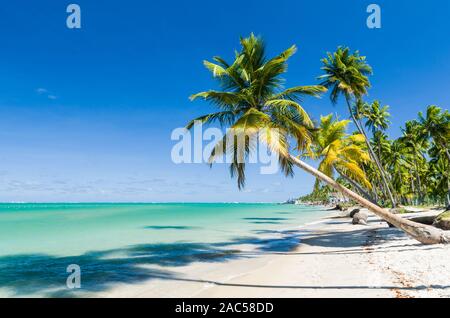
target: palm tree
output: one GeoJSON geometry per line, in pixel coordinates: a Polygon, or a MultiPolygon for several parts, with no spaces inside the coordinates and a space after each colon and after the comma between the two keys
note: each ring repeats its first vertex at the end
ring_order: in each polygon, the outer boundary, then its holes
{"type": "Polygon", "coordinates": [[[426,165],[425,153],[428,148],[428,140],[421,138],[420,131],[421,128],[419,123],[416,120],[405,122],[405,128],[402,129],[403,135],[400,139],[404,144],[406,148],[411,156],[412,160],[412,171],[415,175],[415,180],[416,184],[415,188],[417,192],[419,203],[423,203],[424,198],[425,194],[424,184],[422,181],[421,173],[422,175],[425,171],[426,165]]]}
{"type": "MultiPolygon", "coordinates": [[[[369,104],[365,110],[364,116],[366,120],[365,126],[372,131],[373,141],[374,146],[377,150],[377,155],[384,172],[386,172],[386,176],[390,179],[390,177],[385,168],[383,157],[383,153],[384,154],[389,151],[390,144],[387,137],[384,133],[389,126],[390,122],[388,118],[390,117],[389,106],[385,106],[381,107],[380,101],[374,101],[370,106],[369,104]]],[[[392,185],[390,181],[388,185],[392,185]]]]}
{"type": "Polygon", "coordinates": [[[387,141],[381,142],[384,152],[383,159],[386,163],[387,170],[392,177],[392,185],[396,193],[403,202],[407,202],[409,193],[409,181],[412,169],[412,160],[406,145],[402,141],[400,138],[391,142],[387,141]]]}
{"type": "Polygon", "coordinates": [[[375,148],[379,159],[383,166],[384,169],[385,167],[385,163],[390,151],[391,151],[391,142],[388,138],[388,137],[383,131],[377,130],[373,133],[373,137],[371,140],[372,147],[375,148]]]}
{"type": "MultiPolygon", "coordinates": [[[[419,126],[418,128],[420,137],[427,139],[432,139],[437,147],[441,149],[445,154],[449,163],[450,163],[450,114],[448,111],[442,112],[442,109],[434,105],[427,107],[426,117],[421,113],[419,113],[419,120],[418,118],[419,126]]],[[[448,186],[447,203],[450,208],[450,170],[448,170],[448,186]]]]}
{"type": "MultiPolygon", "coordinates": [[[[372,203],[349,189],[344,187],[330,177],[309,165],[290,153],[289,137],[295,141],[296,149],[300,151],[307,150],[312,142],[313,124],[310,118],[299,102],[301,97],[307,95],[316,97],[326,89],[321,86],[300,86],[284,90],[281,85],[283,81],[281,75],[287,71],[287,61],[296,51],[295,45],[272,59],[267,59],[265,55],[265,47],[262,39],[253,35],[241,39],[242,50],[237,54],[233,63],[228,63],[220,57],[213,58],[216,63],[208,62],[204,63],[218,81],[222,90],[216,91],[208,91],[193,95],[191,99],[203,98],[215,105],[221,110],[217,113],[209,114],[198,118],[199,122],[207,123],[218,122],[222,124],[228,124],[246,134],[253,135],[258,131],[262,129],[270,135],[272,128],[276,128],[281,138],[263,138],[269,143],[272,150],[278,152],[281,169],[287,174],[293,174],[293,164],[299,167],[333,188],[366,207],[390,223],[400,228],[419,241],[426,244],[432,244],[444,242],[450,242],[450,233],[425,225],[416,223],[402,218],[372,203]]],[[[225,138],[218,142],[211,154],[210,162],[213,163],[215,158],[221,154],[228,153],[234,158],[230,168],[232,175],[237,174],[239,187],[243,187],[245,183],[245,163],[241,163],[236,159],[243,159],[242,151],[246,156],[255,149],[246,144],[243,151],[227,144],[225,138]]],[[[190,122],[187,127],[191,128],[195,122],[190,122]]]]}
{"type": "Polygon", "coordinates": [[[390,122],[388,118],[390,117],[389,108],[387,105],[382,107],[381,106],[379,101],[374,101],[366,110],[365,114],[366,120],[366,126],[374,133],[378,131],[385,131],[389,126],[390,122]]]}
{"type": "MultiPolygon", "coordinates": [[[[364,135],[367,146],[369,150],[369,154],[377,166],[381,176],[383,184],[389,196],[392,206],[395,207],[396,203],[391,192],[387,178],[379,160],[372,148],[370,144],[369,139],[364,129],[360,123],[359,115],[355,113],[352,105],[352,101],[358,103],[366,93],[370,86],[370,82],[368,76],[372,74],[372,68],[367,64],[365,56],[360,56],[358,51],[351,53],[349,48],[338,47],[335,53],[328,53],[326,58],[322,59],[323,66],[322,69],[325,74],[319,77],[322,81],[321,85],[331,89],[330,97],[333,104],[337,103],[340,96],[344,96],[348,107],[349,112],[359,132],[364,135]]],[[[355,108],[358,112],[358,107],[355,108]]]]}
{"type": "MultiPolygon", "coordinates": [[[[392,175],[388,168],[387,161],[392,152],[391,148],[392,144],[388,137],[382,130],[377,130],[375,127],[373,130],[373,136],[370,142],[376,154],[388,180],[391,187],[391,190],[398,203],[399,199],[397,194],[396,190],[393,184],[392,175]]],[[[380,171],[376,170],[374,176],[373,174],[373,179],[377,180],[381,180],[379,177],[379,172],[380,171]]],[[[389,197],[384,187],[380,187],[383,193],[385,198],[389,197]]]]}
{"type": "Polygon", "coordinates": [[[223,91],[212,90],[192,95],[189,99],[203,98],[218,107],[220,111],[194,119],[187,125],[188,129],[192,128],[196,122],[206,124],[216,121],[222,125],[231,125],[231,130],[215,147],[210,159],[211,163],[226,152],[232,152],[232,162],[230,166],[231,176],[237,176],[238,185],[240,189],[245,186],[245,164],[243,159],[247,158],[251,150],[249,139],[265,129],[263,138],[274,141],[276,136],[271,136],[271,132],[277,129],[279,139],[276,144],[269,145],[281,154],[279,162],[281,170],[287,175],[293,175],[292,164],[287,155],[290,149],[288,136],[293,136],[297,143],[297,150],[305,150],[311,143],[313,123],[309,116],[300,104],[303,97],[308,96],[318,97],[327,90],[321,85],[299,86],[283,90],[282,85],[284,81],[279,76],[287,71],[287,60],[297,51],[296,46],[292,46],[277,56],[268,60],[265,55],[264,41],[252,34],[247,38],[241,38],[242,51],[236,54],[235,60],[231,65],[219,57],[214,57],[214,62],[204,61],[205,66],[218,81],[223,91]],[[246,135],[244,152],[237,149],[237,141],[227,146],[227,140],[239,138],[231,134],[246,135]]]}
{"type": "MultiPolygon", "coordinates": [[[[370,158],[363,146],[364,140],[364,136],[360,134],[347,135],[346,131],[350,120],[333,120],[333,114],[321,118],[319,130],[314,135],[314,142],[310,152],[306,153],[305,156],[320,160],[319,166],[319,170],[328,176],[333,178],[336,173],[347,182],[368,199],[374,202],[373,198],[364,188],[371,190],[372,186],[365,173],[361,168],[361,164],[369,162],[370,158]]],[[[319,189],[320,185],[320,180],[316,181],[315,189],[319,189]]]]}
{"type": "Polygon", "coordinates": [[[436,202],[442,202],[442,197],[444,202],[448,204],[450,200],[448,191],[450,180],[449,169],[450,171],[450,162],[447,158],[445,152],[441,147],[434,146],[429,149],[428,153],[431,159],[430,161],[428,174],[427,176],[427,180],[429,184],[430,191],[430,195],[434,200],[436,202]]]}

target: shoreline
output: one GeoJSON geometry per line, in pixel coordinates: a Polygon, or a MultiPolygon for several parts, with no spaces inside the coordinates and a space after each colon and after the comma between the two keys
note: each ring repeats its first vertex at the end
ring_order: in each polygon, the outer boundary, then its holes
{"type": "Polygon", "coordinates": [[[264,298],[293,297],[354,297],[359,298],[372,297],[395,298],[428,297],[450,297],[450,246],[424,246],[407,237],[397,229],[389,228],[387,224],[370,213],[368,226],[352,225],[350,218],[344,218],[338,211],[330,211],[330,215],[293,229],[284,229],[272,234],[281,241],[300,240],[292,249],[280,251],[263,245],[258,248],[243,244],[227,247],[239,249],[238,258],[222,262],[198,262],[182,267],[172,267],[144,266],[148,269],[167,270],[171,273],[170,278],[166,277],[155,278],[136,284],[126,284],[114,286],[109,290],[93,295],[95,297],[143,297],[147,298],[168,297],[217,297],[222,298],[241,297],[264,298]]]}

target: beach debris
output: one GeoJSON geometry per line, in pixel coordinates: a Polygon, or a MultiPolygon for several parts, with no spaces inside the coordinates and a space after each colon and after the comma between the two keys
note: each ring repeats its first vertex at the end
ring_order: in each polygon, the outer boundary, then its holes
{"type": "MultiPolygon", "coordinates": [[[[426,214],[424,215],[417,215],[417,212],[412,215],[414,216],[410,217],[407,215],[414,212],[411,212],[404,214],[404,217],[411,221],[422,224],[426,225],[435,226],[434,223],[435,223],[437,218],[441,213],[442,212],[433,212],[430,211],[426,212],[420,212],[420,214],[426,214]]],[[[386,222],[389,226],[391,228],[395,228],[395,226],[388,222],[386,222]]]]}
{"type": "Polygon", "coordinates": [[[435,215],[428,215],[426,216],[422,216],[411,218],[410,219],[411,221],[423,224],[429,225],[433,225],[436,220],[437,216],[435,215]]]}
{"type": "Polygon", "coordinates": [[[445,230],[450,230],[450,211],[446,211],[438,216],[437,217],[434,222],[433,225],[438,228],[445,230]]]}
{"type": "Polygon", "coordinates": [[[350,212],[349,217],[352,218],[356,215],[355,214],[359,213],[361,210],[357,208],[355,209],[354,209],[350,212]]]}
{"type": "Polygon", "coordinates": [[[360,211],[361,212],[356,213],[353,217],[352,224],[357,225],[357,224],[362,225],[367,225],[368,218],[368,214],[360,211]]]}

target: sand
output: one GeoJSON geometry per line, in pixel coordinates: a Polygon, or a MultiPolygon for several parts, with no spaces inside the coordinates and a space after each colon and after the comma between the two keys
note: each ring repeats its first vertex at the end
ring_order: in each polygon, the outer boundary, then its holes
{"type": "Polygon", "coordinates": [[[268,298],[287,297],[355,297],[359,298],[374,297],[392,298],[427,297],[450,297],[450,246],[439,245],[433,246],[425,246],[407,237],[397,229],[388,228],[387,224],[372,214],[367,226],[351,224],[351,219],[338,217],[335,211],[331,216],[320,221],[300,228],[284,230],[268,235],[269,242],[295,241],[300,242],[288,250],[279,249],[276,245],[272,248],[262,245],[256,247],[252,244],[234,246],[241,251],[237,259],[218,262],[199,262],[181,267],[165,267],[147,266],[147,268],[169,271],[170,275],[131,285],[126,284],[113,286],[107,291],[92,296],[101,297],[217,297],[223,298],[240,297],[268,298]]]}

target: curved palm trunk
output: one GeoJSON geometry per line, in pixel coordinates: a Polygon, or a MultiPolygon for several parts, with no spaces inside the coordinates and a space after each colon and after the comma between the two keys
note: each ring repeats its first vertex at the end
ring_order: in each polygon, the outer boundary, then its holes
{"type": "Polygon", "coordinates": [[[386,177],[386,174],[380,162],[371,145],[368,137],[365,131],[356,118],[352,110],[350,103],[349,97],[347,96],[346,95],[346,100],[349,111],[350,114],[359,132],[365,137],[365,141],[367,145],[369,152],[369,154],[372,159],[375,163],[380,173],[385,190],[394,209],[397,205],[392,194],[389,184],[386,177]]]}
{"type": "Polygon", "coordinates": [[[418,241],[424,244],[429,244],[450,243],[450,231],[443,231],[434,227],[410,221],[392,213],[387,210],[382,208],[360,196],[354,192],[344,187],[331,178],[321,172],[295,157],[290,154],[290,160],[300,168],[326,183],[343,194],[359,203],[370,210],[374,213],[382,218],[386,221],[401,229],[418,241]]]}

